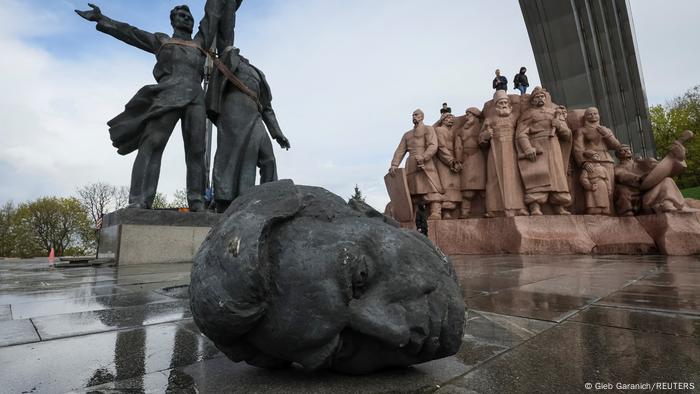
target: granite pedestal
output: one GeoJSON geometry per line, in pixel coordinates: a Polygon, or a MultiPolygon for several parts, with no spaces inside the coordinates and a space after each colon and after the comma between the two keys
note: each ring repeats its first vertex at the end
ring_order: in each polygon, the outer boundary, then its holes
{"type": "Polygon", "coordinates": [[[219,215],[211,213],[198,213],[161,210],[123,209],[107,214],[103,220],[103,226],[99,234],[98,259],[113,259],[120,265],[155,263],[166,263],[191,262],[199,247],[211,228],[219,219],[219,215]]]}

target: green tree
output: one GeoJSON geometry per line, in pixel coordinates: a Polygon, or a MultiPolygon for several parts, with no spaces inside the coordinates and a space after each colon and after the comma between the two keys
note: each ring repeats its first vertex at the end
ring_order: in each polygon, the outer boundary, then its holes
{"type": "MultiPolygon", "coordinates": [[[[700,85],[692,88],[681,96],[675,98],[663,106],[659,105],[650,107],[650,117],[658,157],[665,156],[673,141],[677,139],[684,130],[690,130],[696,133],[700,132],[700,85]]],[[[676,178],[676,182],[681,189],[700,185],[700,134],[686,144],[688,169],[682,174],[676,178]]]]}
{"type": "Polygon", "coordinates": [[[16,242],[17,254],[23,257],[41,253],[47,255],[53,246],[56,255],[62,256],[67,249],[75,250],[84,250],[90,243],[89,234],[94,231],[90,218],[76,198],[67,198],[45,197],[32,202],[22,204],[18,207],[15,218],[16,237],[23,239],[22,243],[16,242]]]}
{"type": "Polygon", "coordinates": [[[11,201],[5,203],[0,209],[0,256],[4,257],[8,257],[12,256],[14,245],[13,223],[16,210],[14,205],[11,201]]]}
{"type": "Polygon", "coordinates": [[[358,185],[356,184],[354,187],[354,193],[350,198],[350,200],[354,200],[362,202],[365,202],[365,199],[358,185]]]}

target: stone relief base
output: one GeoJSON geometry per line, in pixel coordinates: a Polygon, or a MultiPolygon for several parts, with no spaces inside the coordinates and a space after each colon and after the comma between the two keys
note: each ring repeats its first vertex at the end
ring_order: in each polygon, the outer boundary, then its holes
{"type": "Polygon", "coordinates": [[[196,252],[211,228],[219,219],[219,215],[208,213],[194,213],[170,211],[131,209],[122,209],[105,216],[100,234],[98,249],[98,259],[113,259],[120,265],[163,263],[191,262],[196,252]]]}
{"type": "MultiPolygon", "coordinates": [[[[448,255],[479,254],[533,254],[552,255],[587,254],[614,254],[641,255],[645,254],[690,255],[700,254],[700,213],[676,213],[645,215],[634,217],[613,217],[592,215],[516,217],[462,219],[429,221],[429,238],[448,255]]],[[[407,222],[401,224],[406,228],[415,228],[415,224],[407,222]]]]}

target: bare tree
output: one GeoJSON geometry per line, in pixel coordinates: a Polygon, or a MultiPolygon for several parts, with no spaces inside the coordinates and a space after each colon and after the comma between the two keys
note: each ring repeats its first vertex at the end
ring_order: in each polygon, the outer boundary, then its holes
{"type": "Polygon", "coordinates": [[[174,192],[174,194],[173,199],[169,205],[173,208],[183,208],[188,207],[187,192],[183,189],[179,189],[174,192]]]}
{"type": "Polygon", "coordinates": [[[121,186],[119,187],[115,187],[114,200],[114,206],[115,210],[121,209],[127,207],[129,202],[129,188],[125,186],[121,186]]]}
{"type": "Polygon", "coordinates": [[[112,206],[118,188],[105,183],[99,182],[86,185],[78,189],[79,200],[82,206],[92,219],[94,224],[97,224],[98,220],[106,213],[112,210],[112,206]]]}

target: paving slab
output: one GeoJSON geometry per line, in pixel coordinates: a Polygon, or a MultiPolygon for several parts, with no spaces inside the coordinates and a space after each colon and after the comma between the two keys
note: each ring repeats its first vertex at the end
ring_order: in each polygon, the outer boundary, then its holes
{"type": "Polygon", "coordinates": [[[25,319],[21,320],[14,320],[0,321],[0,347],[15,345],[34,342],[38,342],[40,339],[32,323],[29,319],[25,319]]]}
{"type": "Polygon", "coordinates": [[[607,306],[613,306],[661,311],[677,312],[700,315],[700,287],[692,286],[658,286],[646,283],[635,283],[600,300],[597,304],[607,306]]]}
{"type": "MultiPolygon", "coordinates": [[[[482,367],[452,381],[436,392],[441,394],[452,393],[588,393],[593,391],[586,388],[586,384],[612,384],[610,392],[623,392],[614,388],[616,384],[634,384],[678,382],[700,387],[700,348],[698,338],[649,333],[632,330],[569,322],[565,322],[540,334],[518,347],[486,363],[482,367]]],[[[692,392],[690,390],[671,392],[692,392]]]]}
{"type": "Polygon", "coordinates": [[[150,292],[142,293],[130,293],[119,295],[103,295],[99,296],[56,300],[38,302],[22,303],[12,305],[13,315],[14,319],[20,319],[69,313],[100,310],[141,305],[152,303],[172,301],[172,298],[150,292]]]}
{"type": "Polygon", "coordinates": [[[9,305],[0,305],[0,321],[11,320],[12,318],[11,310],[11,306],[9,305]]]}
{"type": "Polygon", "coordinates": [[[50,393],[67,392],[110,382],[137,378],[146,374],[188,365],[208,359],[221,356],[213,344],[203,336],[195,334],[175,323],[167,323],[136,329],[110,332],[0,348],[0,379],[4,392],[13,393],[29,392],[36,393],[50,393]]]}
{"type": "Polygon", "coordinates": [[[568,320],[585,323],[629,329],[646,332],[670,334],[680,336],[689,336],[700,337],[700,316],[635,309],[608,307],[591,306],[591,307],[574,316],[568,320]]]}
{"type": "Polygon", "coordinates": [[[582,297],[541,292],[524,291],[519,289],[511,289],[492,294],[465,299],[467,308],[474,310],[515,316],[533,319],[560,322],[596,300],[591,297],[582,297]]]}
{"type": "Polygon", "coordinates": [[[48,340],[87,334],[117,330],[177,321],[191,317],[189,303],[181,300],[176,301],[158,303],[113,309],[46,316],[33,318],[32,320],[42,340],[48,340]]]}

